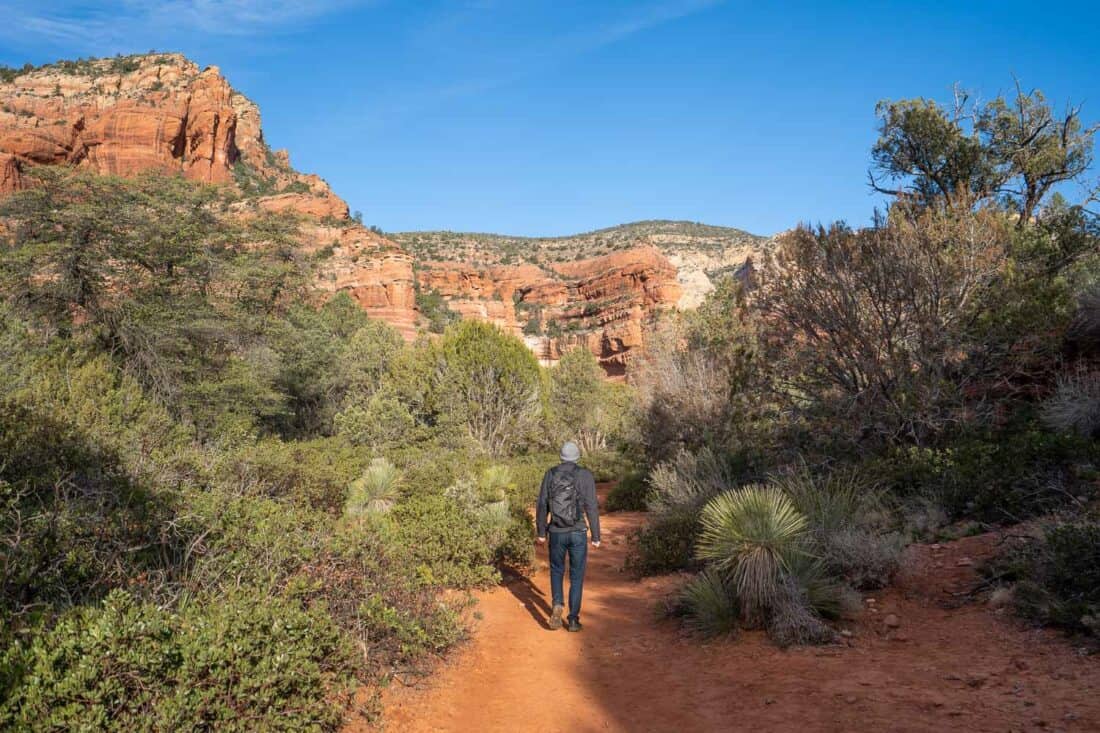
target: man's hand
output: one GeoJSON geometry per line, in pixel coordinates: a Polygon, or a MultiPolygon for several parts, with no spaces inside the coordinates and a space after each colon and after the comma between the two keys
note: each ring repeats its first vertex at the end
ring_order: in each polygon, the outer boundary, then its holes
{"type": "Polygon", "coordinates": [[[545,537],[537,537],[537,541],[539,544],[543,544],[547,541],[545,537]]]}
{"type": "Polygon", "coordinates": [[[601,544],[601,542],[599,541],[592,541],[592,546],[595,548],[599,548],[601,544]]]}

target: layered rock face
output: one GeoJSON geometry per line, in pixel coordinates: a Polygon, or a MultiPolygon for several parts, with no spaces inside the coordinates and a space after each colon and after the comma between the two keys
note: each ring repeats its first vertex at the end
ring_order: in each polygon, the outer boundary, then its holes
{"type": "Polygon", "coordinates": [[[232,165],[240,155],[236,142],[236,94],[214,66],[202,71],[178,55],[164,55],[127,63],[105,60],[78,65],[45,67],[20,76],[0,88],[0,153],[9,172],[0,183],[0,193],[23,188],[22,170],[28,165],[65,163],[89,167],[100,173],[130,175],[146,170],[179,171],[192,180],[223,183],[232,181],[232,165]]]}
{"type": "Polygon", "coordinates": [[[421,289],[438,291],[453,309],[464,316],[490,321],[520,336],[545,363],[556,361],[565,350],[578,346],[591,350],[610,373],[623,373],[634,350],[641,346],[656,311],[674,307],[682,295],[675,267],[654,247],[638,247],[599,257],[558,264],[545,268],[533,265],[479,267],[451,262],[423,262],[417,278],[421,289]]]}
{"type": "Polygon", "coordinates": [[[418,333],[417,291],[437,291],[460,316],[492,322],[519,336],[546,363],[555,361],[565,350],[579,346],[591,350],[611,374],[621,374],[644,341],[657,313],[663,309],[694,306],[711,285],[708,275],[740,264],[759,239],[735,230],[681,222],[645,222],[559,239],[529,239],[444,233],[395,235],[404,246],[349,219],[347,204],[320,177],[295,172],[285,151],[272,151],[264,140],[258,106],[231,87],[215,66],[202,69],[179,54],[154,54],[76,62],[62,62],[12,75],[0,83],[0,196],[32,185],[27,172],[35,165],[83,166],[103,174],[132,175],[151,170],[182,174],[192,180],[231,186],[241,193],[236,215],[247,216],[263,211],[297,214],[302,249],[315,256],[319,290],[329,293],[346,292],[371,315],[388,321],[410,340],[418,333]]]}
{"type": "Polygon", "coordinates": [[[301,243],[310,252],[328,247],[331,252],[319,268],[319,286],[328,292],[346,291],[370,313],[394,324],[409,339],[416,335],[416,317],[412,259],[394,243],[349,220],[348,207],[319,176],[295,172],[285,151],[270,151],[262,135],[260,111],[253,102],[233,89],[215,66],[202,69],[180,54],[154,54],[110,59],[58,63],[25,72],[0,85],[0,196],[29,186],[27,171],[34,165],[67,165],[90,168],[98,173],[128,176],[151,170],[180,174],[195,181],[236,186],[244,198],[237,208],[242,215],[254,210],[292,213],[301,217],[301,243]]]}

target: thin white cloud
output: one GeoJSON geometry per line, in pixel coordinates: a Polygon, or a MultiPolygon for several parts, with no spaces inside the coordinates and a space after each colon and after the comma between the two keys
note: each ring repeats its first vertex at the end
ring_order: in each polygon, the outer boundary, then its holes
{"type": "Polygon", "coordinates": [[[66,45],[70,48],[93,51],[107,46],[142,46],[152,42],[173,45],[172,39],[183,33],[194,32],[216,36],[248,36],[299,30],[302,24],[353,6],[366,4],[366,0],[312,0],[308,2],[289,0],[127,0],[105,7],[69,0],[0,0],[0,15],[7,20],[0,27],[0,38],[10,39],[12,45],[31,46],[36,41],[66,45]]]}
{"type": "MultiPolygon", "coordinates": [[[[666,24],[724,4],[726,0],[666,0],[639,5],[629,12],[607,22],[546,38],[530,45],[521,53],[500,54],[497,59],[497,69],[410,94],[388,105],[377,105],[371,115],[376,122],[386,123],[424,111],[452,100],[478,95],[519,81],[539,72],[559,65],[666,24]]],[[[435,19],[430,30],[436,34],[442,29],[455,33],[463,22],[476,22],[480,11],[491,9],[470,2],[458,11],[435,19]]]]}

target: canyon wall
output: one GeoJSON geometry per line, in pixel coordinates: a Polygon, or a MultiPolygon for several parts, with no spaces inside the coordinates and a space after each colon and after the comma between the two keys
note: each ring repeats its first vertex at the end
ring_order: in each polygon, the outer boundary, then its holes
{"type": "MultiPolygon", "coordinates": [[[[180,54],[150,54],[59,63],[5,75],[0,81],[0,196],[33,185],[33,166],[62,165],[88,168],[98,173],[128,176],[150,171],[179,174],[196,181],[233,187],[241,198],[234,208],[243,217],[258,211],[287,212],[299,216],[300,246],[317,261],[317,288],[326,293],[346,292],[371,315],[388,321],[410,340],[426,325],[417,310],[417,292],[438,292],[449,308],[463,317],[489,321],[524,339],[541,360],[553,363],[564,350],[580,346],[591,350],[610,373],[622,373],[661,310],[692,305],[701,297],[697,270],[715,263],[711,252],[730,250],[725,239],[694,255],[676,239],[682,227],[648,222],[579,236],[571,245],[562,240],[518,240],[518,249],[530,262],[510,265],[475,241],[447,261],[403,245],[350,219],[347,204],[319,177],[294,171],[287,152],[270,150],[263,136],[259,107],[231,87],[217,67],[201,68],[180,54]],[[554,248],[557,260],[536,257],[538,245],[554,248]]],[[[705,227],[689,236],[731,236],[730,243],[740,243],[742,232],[705,227]]]]}
{"type": "Polygon", "coordinates": [[[37,165],[66,165],[88,168],[98,173],[128,176],[150,171],[181,174],[191,180],[237,187],[243,199],[237,210],[255,209],[300,215],[301,244],[309,252],[328,247],[332,254],[318,268],[318,285],[329,292],[346,291],[369,313],[392,323],[409,339],[416,335],[416,319],[412,260],[399,246],[348,218],[348,207],[319,176],[302,174],[292,169],[287,151],[272,151],[264,140],[259,109],[251,100],[234,90],[216,67],[201,68],[180,54],[153,54],[53,64],[24,72],[0,86],[0,196],[31,185],[30,170],[37,165]]]}

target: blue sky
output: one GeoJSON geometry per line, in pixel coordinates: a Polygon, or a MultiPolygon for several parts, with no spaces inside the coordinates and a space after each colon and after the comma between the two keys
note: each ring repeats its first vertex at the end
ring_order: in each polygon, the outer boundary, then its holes
{"type": "Polygon", "coordinates": [[[178,49],[203,65],[218,64],[234,86],[259,103],[269,144],[290,150],[295,167],[324,176],[364,219],[387,230],[444,229],[536,235],[566,234],[646,218],[690,219],[771,234],[801,221],[866,221],[877,202],[865,185],[870,147],[875,137],[874,103],[879,99],[924,96],[947,99],[956,81],[987,98],[1011,89],[1014,76],[1059,102],[1083,103],[1086,120],[1100,120],[1100,4],[1095,2],[765,3],[712,0],[646,0],[639,2],[552,0],[383,1],[135,0],[101,4],[66,0],[0,0],[0,62],[12,65],[92,55],[178,49]]]}

